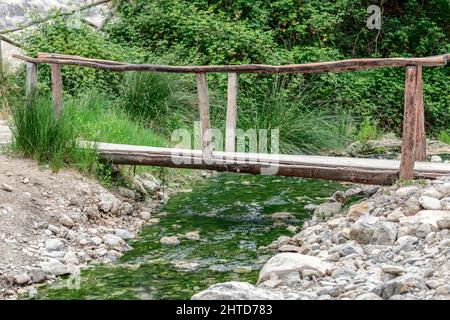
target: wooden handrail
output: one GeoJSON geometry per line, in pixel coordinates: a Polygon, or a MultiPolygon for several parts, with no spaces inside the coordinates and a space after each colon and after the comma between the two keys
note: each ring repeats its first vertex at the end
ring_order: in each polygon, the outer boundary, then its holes
{"type": "Polygon", "coordinates": [[[449,59],[450,54],[421,58],[381,58],[353,59],[337,61],[300,64],[294,64],[278,66],[257,64],[239,65],[220,65],[198,66],[178,66],[147,64],[129,64],[113,61],[83,58],[82,57],[50,54],[44,54],[35,58],[14,54],[13,57],[22,60],[38,64],[55,64],[81,66],[118,72],[135,71],[165,72],[170,73],[222,73],[220,72],[277,74],[288,73],[302,73],[335,72],[361,70],[376,68],[414,66],[439,66],[446,65],[449,59]]]}

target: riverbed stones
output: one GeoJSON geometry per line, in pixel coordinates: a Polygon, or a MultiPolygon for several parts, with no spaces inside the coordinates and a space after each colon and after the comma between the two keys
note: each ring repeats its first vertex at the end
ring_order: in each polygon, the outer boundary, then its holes
{"type": "Polygon", "coordinates": [[[193,241],[199,241],[200,239],[200,235],[199,231],[191,231],[186,233],[182,235],[181,234],[182,238],[193,241]]]}
{"type": "Polygon", "coordinates": [[[270,278],[270,274],[274,273],[281,277],[281,276],[286,275],[292,272],[301,272],[306,269],[316,270],[320,275],[324,275],[329,267],[328,263],[316,257],[294,253],[280,253],[274,256],[268,260],[261,270],[259,275],[258,284],[270,278]]]}
{"type": "Polygon", "coordinates": [[[427,196],[422,196],[419,198],[419,202],[424,209],[429,210],[440,210],[441,208],[441,203],[439,199],[434,198],[427,196]]]}
{"type": "Polygon", "coordinates": [[[363,202],[351,206],[347,214],[347,219],[352,222],[356,221],[357,220],[363,215],[368,214],[370,209],[369,207],[369,203],[367,202],[363,202]]]}
{"type": "Polygon", "coordinates": [[[129,240],[134,238],[134,234],[131,232],[125,229],[116,229],[115,234],[118,238],[119,237],[124,240],[129,240]]]}
{"type": "Polygon", "coordinates": [[[315,209],[314,213],[314,216],[318,218],[320,221],[324,221],[338,214],[340,211],[342,207],[342,203],[340,202],[328,202],[326,203],[321,204],[315,209]]]}
{"type": "Polygon", "coordinates": [[[31,279],[28,273],[20,273],[22,274],[18,274],[14,276],[13,277],[13,282],[18,285],[24,285],[30,282],[31,279]]]}
{"type": "Polygon", "coordinates": [[[3,183],[0,185],[0,189],[5,191],[8,192],[12,192],[13,190],[13,189],[10,185],[3,183]]]}
{"type": "Polygon", "coordinates": [[[180,244],[180,240],[175,236],[165,236],[160,239],[160,243],[163,245],[172,246],[178,245],[180,244]]]}
{"type": "Polygon", "coordinates": [[[121,204],[120,200],[119,200],[113,195],[109,193],[102,193],[98,194],[97,198],[97,202],[98,210],[105,213],[109,213],[113,215],[117,215],[120,213],[122,205],[121,204]]]}
{"type": "Polygon", "coordinates": [[[295,217],[292,213],[286,212],[276,212],[271,215],[271,218],[277,220],[294,219],[295,219],[295,217]]]}
{"type": "Polygon", "coordinates": [[[40,263],[40,266],[43,271],[51,275],[58,276],[69,274],[69,268],[58,260],[53,258],[49,258],[49,261],[40,263]]]}
{"type": "Polygon", "coordinates": [[[45,241],[45,248],[49,251],[58,251],[62,249],[64,245],[64,244],[61,240],[57,239],[49,239],[45,241]]]}
{"type": "Polygon", "coordinates": [[[125,244],[124,240],[120,237],[116,235],[112,234],[107,234],[102,237],[103,242],[109,247],[114,249],[117,248],[119,249],[123,247],[125,244]]]}
{"type": "Polygon", "coordinates": [[[72,218],[65,214],[59,218],[59,222],[64,226],[68,228],[72,228],[75,224],[75,223],[72,218]]]}
{"type": "Polygon", "coordinates": [[[395,195],[399,197],[409,197],[414,194],[418,192],[420,189],[416,186],[407,186],[398,189],[395,191],[395,195]]]}
{"type": "Polygon", "coordinates": [[[192,296],[192,300],[278,300],[283,299],[283,295],[278,292],[266,289],[255,287],[255,286],[245,282],[230,281],[230,282],[221,283],[211,286],[207,289],[196,294],[192,296]]]}

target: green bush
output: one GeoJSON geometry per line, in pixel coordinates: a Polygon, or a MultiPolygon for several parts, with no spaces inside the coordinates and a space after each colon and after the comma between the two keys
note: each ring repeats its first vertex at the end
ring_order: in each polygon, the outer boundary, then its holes
{"type": "Polygon", "coordinates": [[[450,144],[450,131],[443,131],[445,130],[441,131],[437,137],[438,140],[447,144],[450,144]]]}
{"type": "Polygon", "coordinates": [[[362,123],[361,123],[357,137],[360,142],[364,144],[368,141],[370,140],[374,140],[378,137],[377,124],[373,121],[371,117],[366,117],[362,123]]]}

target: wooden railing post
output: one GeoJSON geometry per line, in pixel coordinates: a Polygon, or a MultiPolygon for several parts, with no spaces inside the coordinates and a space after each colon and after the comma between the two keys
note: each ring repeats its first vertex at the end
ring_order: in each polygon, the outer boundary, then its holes
{"type": "Polygon", "coordinates": [[[27,62],[26,73],[26,96],[27,98],[32,97],[35,93],[37,87],[37,83],[38,73],[37,74],[38,69],[38,65],[34,63],[30,62],[27,62]]]}
{"type": "Polygon", "coordinates": [[[417,66],[417,81],[415,97],[416,104],[416,123],[415,146],[415,160],[422,161],[426,160],[426,147],[425,124],[424,114],[423,95],[422,65],[417,66]]]}
{"type": "Polygon", "coordinates": [[[201,126],[202,144],[202,150],[204,158],[210,158],[212,154],[211,146],[211,126],[210,119],[209,102],[208,91],[207,78],[205,73],[197,73],[196,75],[198,95],[199,101],[199,109],[201,126]]]}
{"type": "Polygon", "coordinates": [[[238,79],[238,73],[228,73],[228,82],[227,105],[226,123],[225,144],[225,152],[235,152],[235,134],[236,130],[237,108],[237,101],[238,79]]]}
{"type": "Polygon", "coordinates": [[[52,92],[53,102],[55,114],[57,117],[61,114],[63,107],[63,90],[62,85],[61,66],[58,64],[50,64],[51,68],[52,88],[52,92]]]}
{"type": "Polygon", "coordinates": [[[405,83],[404,110],[403,129],[403,133],[402,137],[403,141],[402,148],[401,161],[399,174],[400,178],[410,180],[414,178],[415,148],[416,143],[418,107],[419,106],[417,93],[418,93],[417,87],[418,83],[418,73],[419,71],[417,66],[406,66],[405,83]]]}

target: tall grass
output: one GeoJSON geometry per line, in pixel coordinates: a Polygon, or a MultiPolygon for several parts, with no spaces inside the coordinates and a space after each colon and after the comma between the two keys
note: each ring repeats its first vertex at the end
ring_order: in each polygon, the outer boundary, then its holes
{"type": "Polygon", "coordinates": [[[91,169],[96,161],[96,154],[94,150],[80,149],[77,144],[77,131],[74,125],[75,114],[73,109],[68,105],[58,117],[55,116],[53,106],[50,98],[46,97],[35,97],[24,103],[16,101],[10,105],[11,117],[11,128],[13,135],[13,149],[27,157],[33,158],[39,162],[50,164],[54,169],[58,169],[68,164],[87,170],[91,169]]]}

